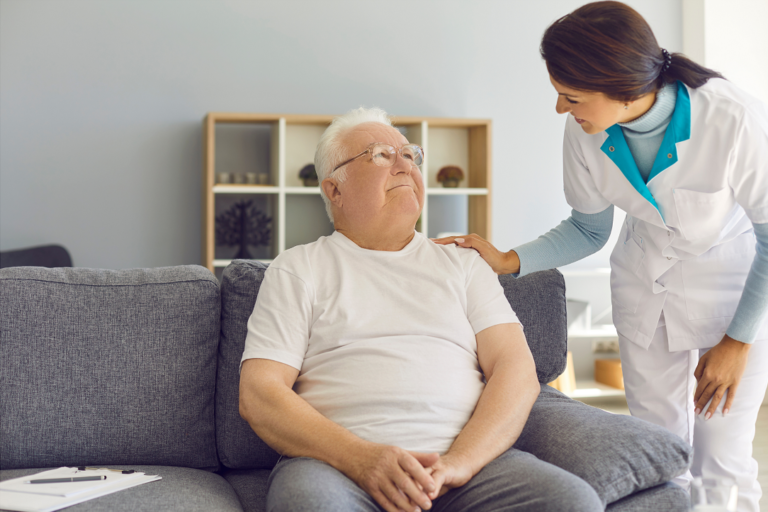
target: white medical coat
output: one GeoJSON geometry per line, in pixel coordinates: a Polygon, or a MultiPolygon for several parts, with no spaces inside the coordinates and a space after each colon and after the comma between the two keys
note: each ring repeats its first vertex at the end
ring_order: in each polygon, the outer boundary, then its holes
{"type": "MultiPolygon", "coordinates": [[[[712,347],[722,339],[734,315],[750,268],[755,256],[756,244],[752,223],[768,223],[768,107],[724,79],[712,79],[702,86],[693,90],[678,81],[678,97],[674,113],[646,184],[640,175],[620,127],[616,124],[600,134],[587,135],[569,115],[564,136],[564,186],[566,199],[573,209],[586,214],[599,213],[612,204],[627,212],[627,217],[611,257],[611,281],[614,324],[621,335],[644,348],[649,346],[663,310],[667,328],[670,351],[712,347]]],[[[758,340],[768,338],[767,320],[757,335],[758,340]]]]}

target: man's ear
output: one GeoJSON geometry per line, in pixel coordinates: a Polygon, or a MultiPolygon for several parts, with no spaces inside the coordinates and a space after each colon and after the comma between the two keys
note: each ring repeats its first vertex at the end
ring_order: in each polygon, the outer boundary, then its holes
{"type": "Polygon", "coordinates": [[[340,191],[336,182],[330,178],[327,178],[322,181],[321,185],[324,192],[332,204],[338,208],[341,208],[342,204],[342,195],[340,191]]]}

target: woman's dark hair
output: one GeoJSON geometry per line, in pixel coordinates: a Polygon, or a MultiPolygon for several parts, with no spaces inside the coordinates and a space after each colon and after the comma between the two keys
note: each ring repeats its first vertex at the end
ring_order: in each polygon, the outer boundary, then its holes
{"type": "Polygon", "coordinates": [[[667,83],[673,83],[679,80],[692,88],[698,88],[712,78],[724,78],[721,74],[696,63],[680,53],[671,53],[671,61],[665,71],[665,57],[649,25],[641,15],[629,6],[617,1],[598,1],[583,6],[554,22],[544,33],[540,49],[550,75],[558,82],[573,89],[603,93],[610,98],[619,101],[632,101],[646,94],[657,91],[667,83]]]}

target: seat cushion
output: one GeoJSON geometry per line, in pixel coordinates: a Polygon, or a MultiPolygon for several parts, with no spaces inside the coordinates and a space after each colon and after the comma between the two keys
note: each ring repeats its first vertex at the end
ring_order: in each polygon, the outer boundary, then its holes
{"type": "Polygon", "coordinates": [[[196,265],[166,268],[123,270],[118,271],[75,268],[14,267],[0,270],[0,419],[0,469],[117,464],[148,464],[217,469],[218,461],[215,447],[214,402],[220,308],[218,280],[206,269],[196,265]]]}
{"type": "Polygon", "coordinates": [[[690,510],[690,498],[688,493],[680,487],[668,481],[667,483],[638,492],[608,505],[605,512],[686,512],[690,510]]]}
{"type": "MultiPolygon", "coordinates": [[[[222,476],[206,471],[189,468],[164,466],[118,465],[97,466],[114,469],[133,469],[149,475],[160,475],[162,479],[120,491],[75,505],[66,509],[69,512],[134,512],[138,511],[221,512],[242,512],[243,509],[237,496],[233,489],[222,476]]],[[[0,470],[0,481],[34,474],[49,468],[10,470],[0,470]]]]}
{"type": "Polygon", "coordinates": [[[687,470],[692,461],[692,448],[678,436],[663,428],[633,417],[609,413],[574,400],[548,386],[542,386],[542,390],[533,408],[523,431],[514,446],[576,475],[589,483],[597,492],[604,504],[612,503],[634,493],[666,483],[687,470]]]}
{"type": "Polygon", "coordinates": [[[266,512],[266,505],[267,485],[271,470],[259,469],[253,469],[251,470],[226,470],[222,475],[233,488],[239,498],[245,512],[266,512]]]}
{"type": "Polygon", "coordinates": [[[549,270],[532,273],[516,279],[510,275],[499,276],[499,280],[504,290],[505,295],[524,328],[524,333],[535,362],[539,382],[545,384],[553,381],[565,370],[567,358],[567,322],[565,288],[564,278],[558,270],[549,270]]]}
{"type": "Polygon", "coordinates": [[[257,261],[235,260],[224,270],[221,280],[221,328],[215,403],[216,411],[216,440],[220,460],[225,467],[235,469],[245,469],[254,468],[271,469],[280,456],[258,437],[247,422],[239,416],[239,369],[247,332],[247,322],[253,311],[258,293],[267,267],[257,261]]]}

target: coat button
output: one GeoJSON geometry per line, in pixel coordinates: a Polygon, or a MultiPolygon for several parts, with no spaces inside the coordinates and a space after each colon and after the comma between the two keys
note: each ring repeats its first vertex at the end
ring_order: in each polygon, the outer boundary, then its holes
{"type": "Polygon", "coordinates": [[[673,155],[670,153],[669,152],[667,156],[668,158],[669,159],[673,158],[673,155]]]}
{"type": "Polygon", "coordinates": [[[614,146],[610,146],[609,149],[610,152],[614,152],[615,151],[615,147],[614,146]]]}

